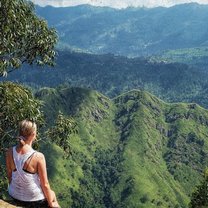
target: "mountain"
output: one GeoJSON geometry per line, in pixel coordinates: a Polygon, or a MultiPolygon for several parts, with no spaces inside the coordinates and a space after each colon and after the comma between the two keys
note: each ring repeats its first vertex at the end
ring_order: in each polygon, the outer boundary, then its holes
{"type": "Polygon", "coordinates": [[[124,92],[134,89],[144,89],[167,101],[174,102],[195,102],[207,108],[207,79],[208,75],[207,72],[197,68],[190,67],[186,64],[152,61],[152,59],[136,58],[129,58],[110,54],[102,55],[96,55],[63,51],[59,51],[55,68],[47,69],[32,67],[14,71],[6,78],[0,80],[11,80],[30,85],[34,88],[47,86],[48,87],[55,87],[66,82],[71,86],[79,86],[86,87],[97,90],[102,93],[112,98],[124,92]]]}
{"type": "Polygon", "coordinates": [[[50,180],[53,188],[54,188],[63,207],[106,207],[110,208],[123,207],[137,207],[141,208],[170,207],[187,207],[190,195],[200,180],[204,169],[207,165],[208,139],[208,111],[195,104],[187,104],[181,103],[169,104],[144,91],[134,90],[110,99],[99,93],[88,89],[63,87],[55,89],[45,88],[36,93],[36,97],[42,101],[46,119],[46,124],[53,125],[55,117],[61,112],[77,123],[78,131],[71,135],[69,143],[71,153],[67,158],[62,145],[53,144],[49,138],[42,140],[41,149],[46,155],[50,180]]]}
{"type": "Polygon", "coordinates": [[[160,7],[154,8],[136,8],[116,9],[105,7],[95,7],[87,5],[60,8],[50,7],[36,7],[37,14],[47,20],[49,24],[57,29],[60,39],[59,44],[59,48],[67,48],[95,53],[110,53],[129,56],[137,56],[157,54],[167,50],[208,46],[207,38],[208,24],[207,26],[208,12],[208,6],[195,3],[177,5],[169,8],[160,7]]]}

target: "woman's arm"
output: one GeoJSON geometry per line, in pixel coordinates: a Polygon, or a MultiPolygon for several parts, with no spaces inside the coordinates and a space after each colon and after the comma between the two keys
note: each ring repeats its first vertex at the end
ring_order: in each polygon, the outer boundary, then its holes
{"type": "Polygon", "coordinates": [[[37,165],[38,170],[38,174],[39,176],[42,189],[47,200],[50,207],[59,207],[59,205],[56,199],[55,193],[51,190],[48,180],[46,167],[46,163],[45,158],[43,154],[38,152],[37,155],[38,167],[37,165]]]}
{"type": "Polygon", "coordinates": [[[12,177],[12,173],[11,160],[13,159],[12,156],[12,148],[11,148],[7,150],[6,153],[6,168],[7,176],[9,183],[11,183],[12,177]]]}

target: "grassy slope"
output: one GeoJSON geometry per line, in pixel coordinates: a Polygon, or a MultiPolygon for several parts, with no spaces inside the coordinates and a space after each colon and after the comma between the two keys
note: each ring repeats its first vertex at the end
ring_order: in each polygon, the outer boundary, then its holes
{"type": "Polygon", "coordinates": [[[100,94],[95,91],[77,88],[61,88],[56,90],[48,89],[38,93],[38,97],[42,99],[45,103],[44,109],[50,124],[59,110],[67,115],[72,116],[78,122],[79,128],[79,133],[71,137],[71,147],[72,153],[71,157],[66,159],[61,148],[47,142],[42,147],[48,159],[49,167],[49,175],[63,207],[71,206],[76,207],[163,207],[186,207],[189,200],[189,196],[196,184],[201,179],[201,174],[207,163],[206,155],[208,148],[207,140],[208,136],[207,124],[208,112],[204,109],[194,104],[168,104],[145,92],[141,91],[132,91],[117,97],[111,100],[100,94]]]}
{"type": "MultiPolygon", "coordinates": [[[[167,138],[164,137],[156,127],[160,125],[167,126],[164,122],[164,117],[163,112],[166,106],[166,104],[151,96],[143,92],[133,91],[132,92],[120,97],[116,98],[114,102],[119,103],[118,108],[122,108],[129,109],[125,112],[130,115],[132,119],[129,134],[126,138],[125,147],[123,152],[125,160],[123,164],[124,170],[122,174],[121,182],[113,189],[116,190],[120,186],[122,196],[122,191],[128,187],[128,178],[133,178],[133,184],[131,192],[122,200],[122,204],[128,204],[128,207],[173,207],[177,204],[183,205],[187,203],[187,198],[183,189],[180,185],[169,173],[163,157],[163,152],[167,144],[167,138]],[[126,98],[126,101],[122,100],[126,98]]],[[[128,116],[125,114],[121,116],[128,116]]]]}
{"type": "Polygon", "coordinates": [[[49,143],[41,148],[52,161],[49,160],[49,171],[51,180],[57,193],[60,193],[60,200],[63,207],[67,207],[70,205],[74,207],[104,207],[102,200],[104,193],[102,185],[96,177],[94,177],[94,171],[97,167],[97,162],[95,156],[101,157],[99,152],[100,148],[104,152],[107,150],[113,149],[117,142],[118,138],[113,120],[115,108],[109,99],[100,95],[97,92],[76,88],[70,89],[59,89],[57,91],[46,89],[37,95],[43,97],[45,104],[44,108],[48,116],[47,119],[49,124],[52,124],[58,112],[61,111],[67,115],[74,116],[79,126],[79,134],[71,137],[71,142],[72,156],[68,159],[64,159],[63,151],[58,147],[49,143]],[[74,199],[72,203],[71,197],[74,199]]]}

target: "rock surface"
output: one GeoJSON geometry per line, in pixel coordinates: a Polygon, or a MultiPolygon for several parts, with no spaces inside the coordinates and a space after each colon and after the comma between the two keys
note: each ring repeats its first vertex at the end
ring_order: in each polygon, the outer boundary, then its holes
{"type": "Polygon", "coordinates": [[[0,208],[21,208],[21,207],[10,204],[12,203],[6,202],[0,199],[0,208]]]}

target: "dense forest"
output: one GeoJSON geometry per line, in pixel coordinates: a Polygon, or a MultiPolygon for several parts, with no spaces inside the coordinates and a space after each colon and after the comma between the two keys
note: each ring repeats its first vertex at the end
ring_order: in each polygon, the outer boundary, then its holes
{"type": "Polygon", "coordinates": [[[70,86],[80,86],[97,90],[102,93],[112,98],[123,92],[126,92],[133,89],[143,89],[152,93],[160,98],[170,102],[195,102],[207,108],[207,91],[208,87],[207,82],[208,75],[207,71],[196,66],[191,66],[181,63],[168,63],[158,60],[153,60],[150,58],[129,58],[121,56],[117,56],[112,54],[100,55],[87,54],[83,53],[78,53],[67,51],[59,51],[58,54],[55,67],[51,68],[31,67],[28,66],[23,69],[13,72],[8,78],[4,78],[1,80],[10,80],[23,83],[37,89],[41,87],[55,87],[64,83],[70,86]]]}

